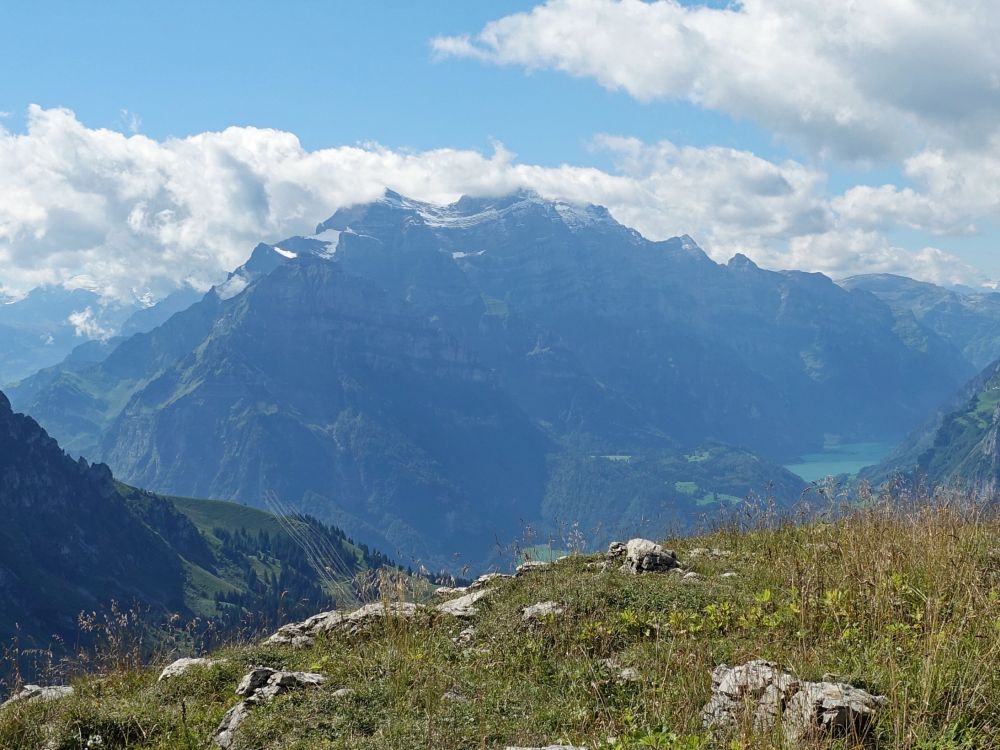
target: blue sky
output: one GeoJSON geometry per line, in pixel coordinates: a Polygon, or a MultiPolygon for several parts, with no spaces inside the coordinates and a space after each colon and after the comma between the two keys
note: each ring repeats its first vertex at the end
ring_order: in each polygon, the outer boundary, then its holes
{"type": "Polygon", "coordinates": [[[0,110],[12,113],[7,126],[22,128],[27,103],[69,108],[90,127],[125,128],[122,109],[139,116],[142,132],[156,138],[184,136],[237,124],[293,131],[309,149],[373,140],[392,147],[422,149],[445,147],[487,149],[498,139],[526,161],[545,165],[603,161],[587,147],[594,133],[626,134],[650,141],[664,138],[696,145],[720,143],[776,156],[788,155],[763,129],[679,102],[642,103],[587,81],[544,70],[535,72],[435,59],[430,42],[434,36],[472,31],[496,17],[531,9],[533,2],[442,0],[425,4],[374,0],[362,3],[185,2],[164,4],[113,2],[52,4],[46,12],[33,3],[7,7],[0,33],[0,63],[5,71],[0,110]]]}
{"type": "MultiPolygon", "coordinates": [[[[103,129],[145,136],[173,153],[172,141],[238,126],[294,133],[306,153],[377,142],[398,157],[446,148],[490,157],[498,143],[517,157],[491,189],[520,181],[568,197],[607,202],[618,217],[653,235],[687,230],[721,260],[740,249],[770,266],[794,265],[837,275],[883,269],[945,281],[999,278],[995,201],[971,184],[964,188],[977,198],[960,203],[946,165],[993,165],[991,117],[999,111],[989,84],[977,91],[977,76],[998,69],[989,50],[997,12],[976,2],[968,22],[941,29],[946,13],[965,6],[946,0],[922,0],[903,18],[900,4],[879,0],[843,19],[820,0],[757,0],[752,8],[628,0],[553,0],[549,3],[440,1],[424,3],[381,2],[39,3],[8,5],[0,30],[0,107],[14,171],[0,187],[0,205],[21,193],[16,171],[31,161],[24,135],[40,153],[52,153],[55,129],[79,127],[94,143],[71,154],[100,162],[81,166],[86,175],[122,170],[120,148],[97,132],[103,129]],[[913,52],[931,30],[960,39],[967,56],[983,65],[921,71],[913,52]],[[744,194],[764,175],[789,184],[788,201],[744,194]],[[55,126],[28,106],[72,114],[55,126]],[[847,40],[841,50],[821,32],[825,22],[847,40]],[[602,171],[603,187],[587,192],[589,167],[602,171]],[[967,122],[948,122],[947,107],[962,112],[967,122]],[[780,30],[770,49],[761,30],[780,30]],[[877,61],[856,55],[860,39],[877,61]],[[633,182],[626,191],[613,180],[622,174],[633,182]],[[570,178],[555,173],[560,164],[575,168],[570,178]],[[940,99],[941,113],[925,103],[940,99]]],[[[79,205],[47,205],[42,191],[32,216],[0,217],[0,257],[26,270],[0,281],[10,286],[121,273],[114,218],[148,205],[153,194],[98,216],[87,212],[101,189],[122,190],[101,184],[73,193],[79,205]],[[39,212],[56,218],[70,213],[95,236],[65,268],[51,268],[53,239],[72,229],[32,223],[39,212]],[[115,262],[93,263],[103,252],[115,262]]],[[[285,224],[273,217],[242,228],[216,248],[217,269],[191,249],[165,244],[154,252],[191,259],[191,278],[223,272],[253,231],[284,232],[285,224]]],[[[407,176],[427,198],[459,192],[470,181],[468,168],[461,177],[407,176]]],[[[351,198],[333,188],[292,213],[308,214],[351,198]]],[[[155,287],[155,268],[127,283],[155,287]]],[[[189,212],[184,196],[170,196],[180,203],[157,214],[189,212]]],[[[133,237],[126,253],[134,264],[137,244],[133,237]]],[[[380,167],[379,180],[397,182],[380,167]]]]}

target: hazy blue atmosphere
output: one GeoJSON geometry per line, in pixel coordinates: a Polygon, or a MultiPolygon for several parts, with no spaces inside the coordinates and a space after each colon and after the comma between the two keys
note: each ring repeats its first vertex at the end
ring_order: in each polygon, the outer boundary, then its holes
{"type": "Polygon", "coordinates": [[[413,2],[36,0],[0,8],[0,750],[788,750],[976,750],[1000,747],[1000,94],[1000,8],[995,0],[432,0],[413,2]]]}

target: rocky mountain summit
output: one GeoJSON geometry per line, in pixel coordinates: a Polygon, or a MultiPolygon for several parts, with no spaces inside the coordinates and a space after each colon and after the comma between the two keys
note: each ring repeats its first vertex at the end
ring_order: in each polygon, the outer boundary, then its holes
{"type": "Polygon", "coordinates": [[[969,376],[970,368],[949,340],[916,322],[904,327],[891,307],[869,291],[845,289],[821,274],[765,271],[742,255],[719,265],[687,236],[656,243],[615,221],[605,208],[543,199],[530,191],[497,197],[466,197],[446,206],[418,202],[388,191],[380,200],[338,211],[316,228],[316,235],[258,245],[244,265],[197,303],[150,331],[122,341],[100,357],[44,370],[11,390],[17,406],[35,415],[68,449],[106,462],[126,481],[172,494],[220,498],[263,507],[268,497],[345,529],[354,537],[416,567],[483,570],[519,546],[551,541],[572,528],[594,547],[643,525],[693,527],[706,515],[715,517],[754,493],[784,505],[797,501],[806,485],[780,465],[835,436],[844,441],[891,439],[914,427],[969,376]]]}

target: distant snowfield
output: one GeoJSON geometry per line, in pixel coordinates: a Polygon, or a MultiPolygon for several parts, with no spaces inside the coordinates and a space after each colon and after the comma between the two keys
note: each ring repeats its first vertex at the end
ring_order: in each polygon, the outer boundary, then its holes
{"type": "Polygon", "coordinates": [[[551,206],[569,228],[581,228],[600,223],[606,223],[610,218],[605,210],[599,207],[586,204],[576,204],[561,200],[547,200],[532,191],[521,191],[520,199],[502,207],[490,206],[482,210],[471,212],[464,210],[461,202],[443,206],[416,200],[388,192],[380,201],[393,207],[414,210],[427,226],[435,228],[466,228],[489,222],[496,221],[508,215],[524,211],[531,206],[551,206]]]}

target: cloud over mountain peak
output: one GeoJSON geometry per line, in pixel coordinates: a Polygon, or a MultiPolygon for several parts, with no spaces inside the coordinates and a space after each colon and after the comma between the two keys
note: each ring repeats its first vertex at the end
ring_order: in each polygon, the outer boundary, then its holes
{"type": "Polygon", "coordinates": [[[655,240],[690,233],[717,260],[741,250],[769,268],[792,265],[844,275],[871,270],[897,271],[935,280],[972,280],[974,272],[946,253],[918,256],[897,248],[868,255],[856,248],[840,254],[835,239],[855,227],[843,225],[837,213],[858,214],[850,192],[838,204],[826,194],[824,172],[794,161],[772,162],[748,152],[723,147],[679,147],[665,140],[654,144],[604,135],[594,142],[617,162],[614,171],[567,165],[551,167],[521,163],[500,145],[490,155],[471,150],[441,149],[413,152],[369,144],[306,150],[293,133],[244,126],[164,140],[85,126],[71,110],[30,107],[25,133],[0,130],[0,256],[4,270],[2,288],[21,291],[45,283],[65,283],[86,276],[89,286],[118,299],[146,299],[186,282],[202,289],[223,279],[257,242],[307,233],[337,208],[377,199],[388,184],[416,199],[444,203],[464,195],[497,195],[528,188],[546,197],[607,206],[616,219],[655,240]],[[815,260],[809,248],[822,248],[815,260]]]}

